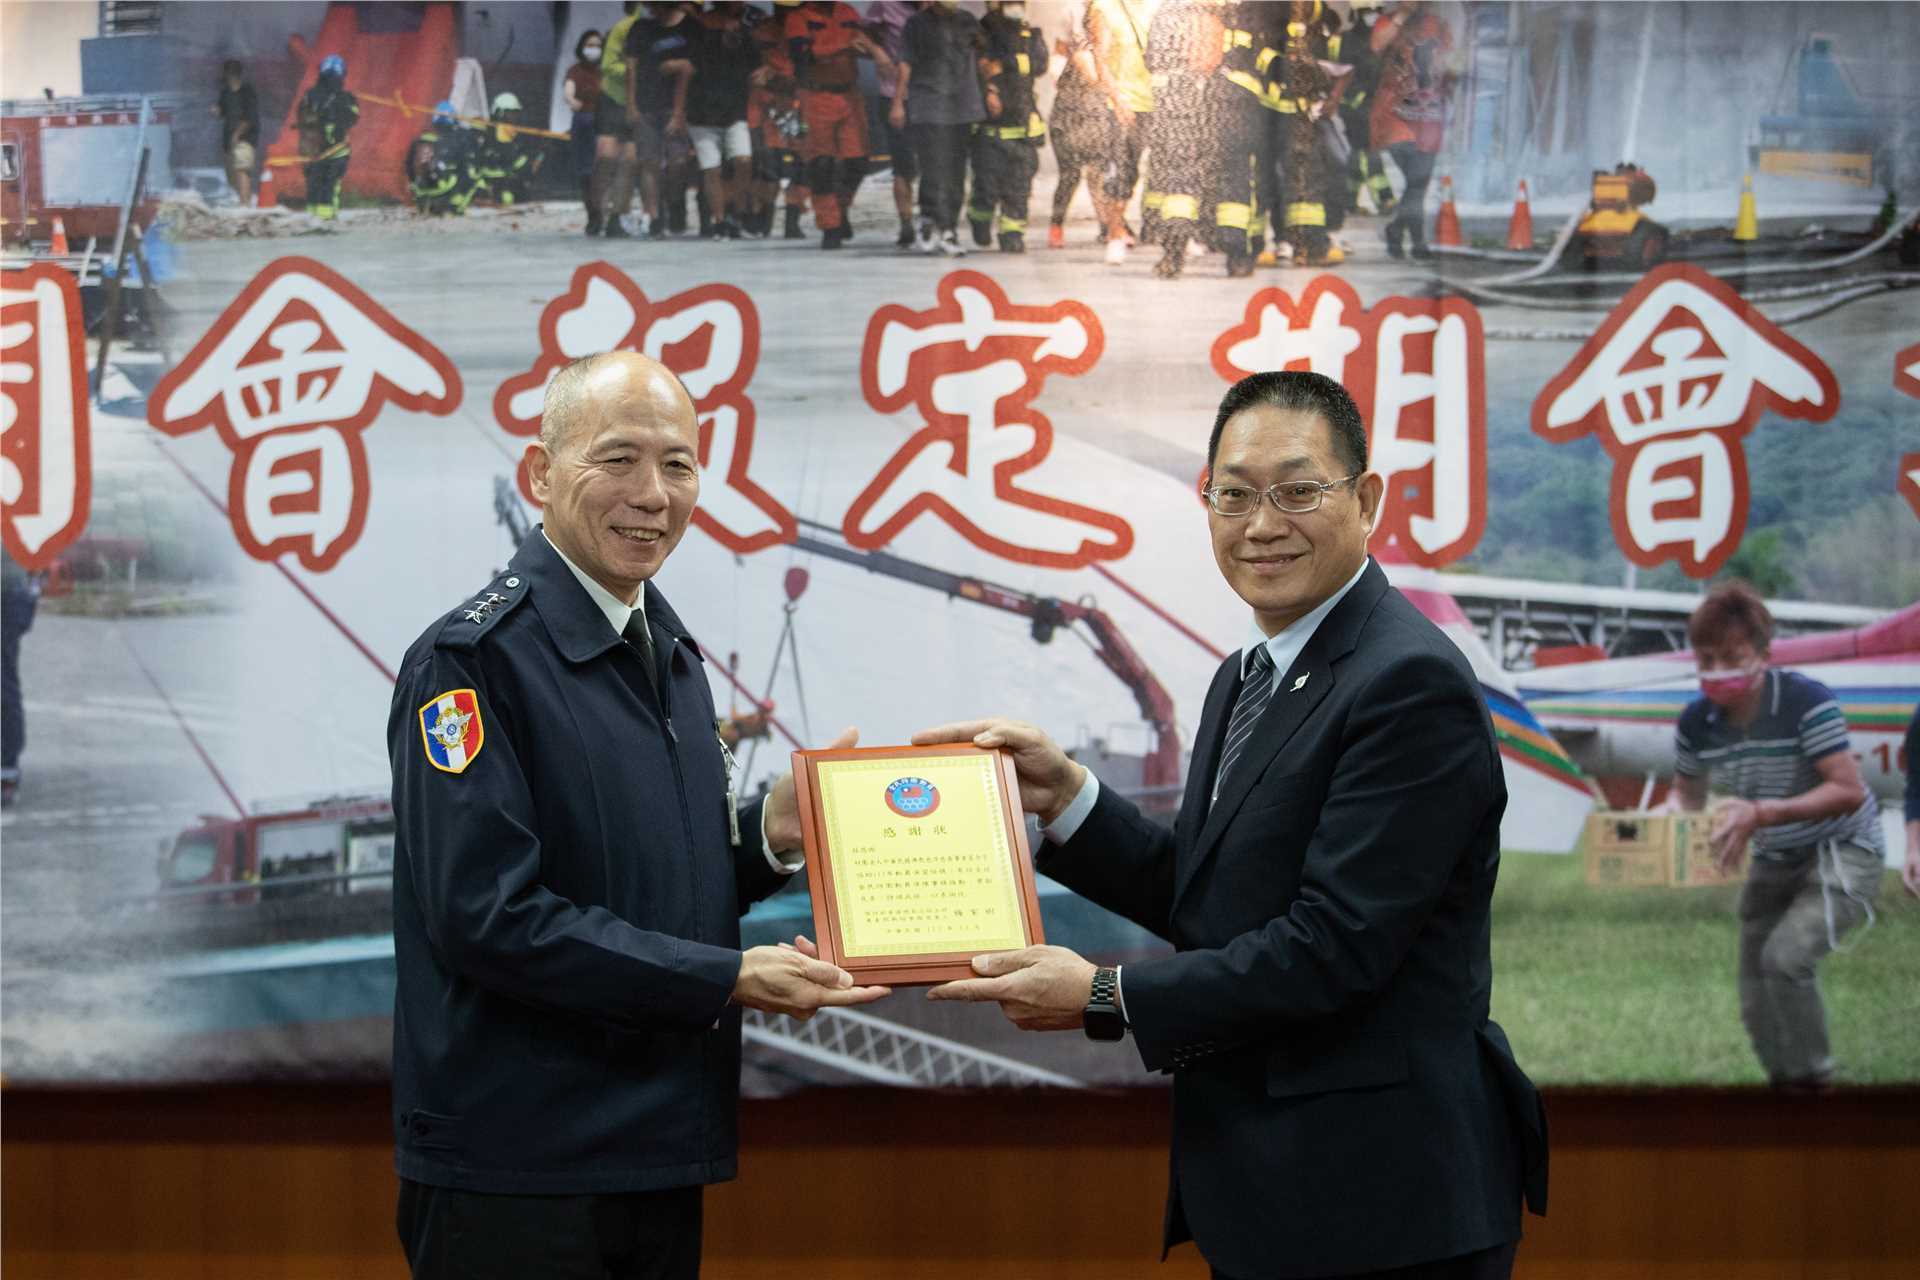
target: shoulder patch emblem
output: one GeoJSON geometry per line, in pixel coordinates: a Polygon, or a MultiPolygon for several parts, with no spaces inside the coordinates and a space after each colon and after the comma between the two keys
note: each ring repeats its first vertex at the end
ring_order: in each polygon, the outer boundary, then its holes
{"type": "Polygon", "coordinates": [[[417,713],[427,758],[436,769],[455,774],[461,773],[478,755],[484,745],[484,729],[474,689],[459,689],[439,694],[422,706],[417,713]]]}

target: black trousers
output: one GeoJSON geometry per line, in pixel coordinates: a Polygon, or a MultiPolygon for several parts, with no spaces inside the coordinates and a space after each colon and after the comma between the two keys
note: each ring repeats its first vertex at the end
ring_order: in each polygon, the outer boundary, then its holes
{"type": "Polygon", "coordinates": [[[467,1192],[401,1179],[396,1228],[414,1280],[698,1280],[701,1256],[703,1188],[696,1186],[657,1191],[609,1194],[526,1196],[467,1192]]]}
{"type": "Polygon", "coordinates": [[[1151,237],[1170,251],[1178,252],[1196,235],[1204,212],[1211,206],[1220,161],[1214,127],[1211,78],[1180,72],[1155,89],[1155,109],[1149,118],[1147,187],[1153,208],[1158,212],[1151,237]]]}
{"type": "MultiPolygon", "coordinates": [[[[1361,1273],[1342,1273],[1338,1276],[1320,1277],[1315,1280],[1509,1280],[1518,1246],[1518,1241],[1457,1257],[1386,1270],[1361,1273]]],[[[1215,1269],[1212,1280],[1256,1280],[1256,1277],[1232,1277],[1215,1269]]]]}
{"type": "Polygon", "coordinates": [[[1424,245],[1427,239],[1424,209],[1424,200],[1435,166],[1435,154],[1421,151],[1414,143],[1396,143],[1388,150],[1406,178],[1406,184],[1397,213],[1384,230],[1391,244],[1399,244],[1403,235],[1409,235],[1414,245],[1424,245]]]}
{"type": "Polygon", "coordinates": [[[349,156],[343,156],[311,161],[304,168],[307,187],[306,200],[310,210],[320,211],[320,216],[332,217],[338,209],[342,182],[349,163],[349,156]]]}
{"type": "Polygon", "coordinates": [[[955,230],[965,194],[968,153],[971,126],[966,124],[911,124],[910,128],[920,174],[919,196],[921,213],[941,232],[955,230]]]}
{"type": "Polygon", "coordinates": [[[1026,231],[1031,188],[1039,164],[1039,147],[1036,142],[1023,139],[1000,139],[984,131],[975,135],[972,142],[972,193],[969,205],[969,219],[977,223],[993,221],[996,209],[999,215],[998,228],[1002,233],[1026,231]]]}
{"type": "Polygon", "coordinates": [[[1273,116],[1252,93],[1229,83],[1218,83],[1214,90],[1216,102],[1215,116],[1220,158],[1213,197],[1214,217],[1213,243],[1220,251],[1236,257],[1250,253],[1251,239],[1259,233],[1265,206],[1261,203],[1275,183],[1263,180],[1263,172],[1271,168],[1268,144],[1268,117],[1273,116]]]}

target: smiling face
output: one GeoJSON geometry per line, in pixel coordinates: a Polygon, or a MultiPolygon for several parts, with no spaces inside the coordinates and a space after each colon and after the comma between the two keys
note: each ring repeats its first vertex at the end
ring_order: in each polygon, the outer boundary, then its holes
{"type": "Polygon", "coordinates": [[[694,408],[680,384],[663,366],[645,357],[624,353],[601,362],[588,374],[577,405],[551,446],[537,442],[529,446],[529,473],[535,498],[543,505],[545,532],[557,549],[615,596],[632,605],[644,581],[656,573],[682,537],[698,497],[698,429],[694,408]]]}
{"type": "MultiPolygon", "coordinates": [[[[1253,608],[1257,624],[1270,637],[1305,615],[1338,591],[1361,567],[1384,485],[1380,477],[1370,471],[1354,482],[1326,490],[1319,509],[1305,514],[1285,514],[1264,498],[1250,516],[1228,518],[1208,511],[1215,560],[1231,588],[1253,608]]],[[[1233,416],[1222,430],[1209,484],[1262,490],[1287,480],[1337,481],[1350,474],[1334,449],[1331,427],[1319,413],[1257,404],[1233,416]]]]}

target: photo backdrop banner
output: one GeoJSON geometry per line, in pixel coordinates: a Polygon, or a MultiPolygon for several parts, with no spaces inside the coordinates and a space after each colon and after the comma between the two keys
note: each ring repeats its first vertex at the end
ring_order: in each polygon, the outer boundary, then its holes
{"type": "MultiPolygon", "coordinates": [[[[1214,409],[1231,382],[1261,369],[1314,369],[1353,392],[1388,494],[1371,548],[1394,582],[1468,654],[1483,682],[1511,792],[1494,926],[1494,1012],[1535,1078],[1551,1084],[1760,1084],[1735,996],[1736,884],[1699,885],[1682,850],[1639,849],[1658,884],[1620,885],[1619,844],[1591,816],[1665,800],[1677,713],[1696,692],[1684,621],[1706,585],[1740,577],[1775,603],[1778,660],[1833,688],[1888,839],[1876,922],[1821,970],[1844,1083],[1920,1082],[1920,911],[1903,895],[1905,736],[1920,686],[1920,6],[1477,4],[1431,5],[1448,36],[1431,78],[1443,112],[1427,159],[1314,126],[1320,206],[1350,205],[1320,241],[1280,222],[1295,256],[1235,277],[1206,245],[1185,246],[1179,278],[1159,274],[1166,219],[1130,205],[1135,247],[1113,264],[1086,187],[1040,142],[1023,255],[975,245],[961,216],[965,258],[897,248],[893,183],[879,122],[844,249],[822,254],[819,235],[702,239],[686,194],[687,235],[587,238],[560,82],[580,30],[616,20],[616,5],[500,6],[519,51],[455,6],[334,5],[169,6],[144,62],[107,31],[82,43],[87,98],[4,105],[11,222],[1,318],[9,738],[21,772],[4,831],[4,1076],[15,1085],[383,1075],[393,994],[388,716],[398,659],[424,627],[486,586],[538,521],[524,460],[553,373],[598,350],[645,351],[680,375],[700,415],[701,503],[658,583],[701,645],[748,795],[850,725],[879,745],[945,720],[1004,713],[1042,725],[1103,779],[1166,819],[1177,804],[1207,683],[1252,625],[1213,562],[1201,488],[1214,409]],[[540,174],[513,204],[490,187],[458,216],[429,216],[392,197],[399,147],[351,154],[338,218],[306,211],[295,100],[337,52],[371,138],[408,138],[429,127],[416,96],[513,90],[553,137],[528,135],[540,174]],[[144,93],[172,156],[125,269],[112,268],[113,235],[49,242],[64,208],[32,182],[144,93]],[[225,56],[259,81],[270,208],[239,207],[207,119],[225,56]],[[1431,159],[1435,177],[1402,240],[1432,243],[1431,258],[1388,256],[1381,205],[1431,159]]],[[[1072,1086],[1158,1083],[1128,1047],[1016,1031],[992,1008],[933,1005],[911,992],[801,1026],[748,1015],[747,1087],[763,1094],[809,1084],[1072,1086]]],[[[1148,958],[1168,944],[1041,879],[1047,938],[1109,963],[1148,958]]],[[[1055,56],[1038,82],[1039,114],[1055,117],[1084,5],[1028,4],[1055,56]]],[[[812,930],[804,876],[746,918],[750,944],[812,930]]],[[[1140,189],[1165,190],[1182,148],[1220,146],[1212,130],[1158,135],[1140,189]]],[[[1314,59],[1337,88],[1361,59],[1322,43],[1314,59]]]]}

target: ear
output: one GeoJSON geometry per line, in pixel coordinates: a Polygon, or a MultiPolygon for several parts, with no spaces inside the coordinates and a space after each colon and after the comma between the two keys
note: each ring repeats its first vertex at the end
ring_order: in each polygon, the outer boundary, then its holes
{"type": "Polygon", "coordinates": [[[1370,538],[1376,528],[1381,511],[1385,485],[1384,479],[1377,473],[1367,470],[1355,484],[1355,489],[1359,512],[1368,529],[1370,538]]]}
{"type": "Polygon", "coordinates": [[[550,471],[552,464],[551,456],[544,445],[536,439],[528,444],[523,456],[534,500],[544,508],[549,504],[551,497],[550,471]]]}

